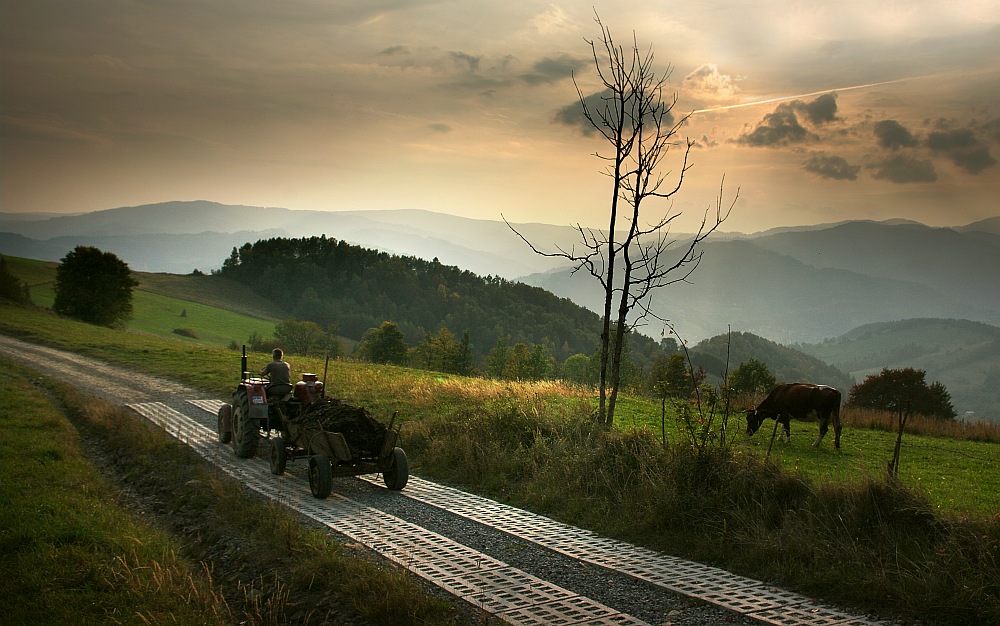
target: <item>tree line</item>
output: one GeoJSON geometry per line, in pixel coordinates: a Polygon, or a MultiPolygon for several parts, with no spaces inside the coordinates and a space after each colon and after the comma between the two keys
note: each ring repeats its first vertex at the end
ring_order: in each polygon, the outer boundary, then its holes
{"type": "MultiPolygon", "coordinates": [[[[482,276],[434,261],[371,250],[323,235],[297,239],[273,238],[235,248],[217,273],[241,283],[262,296],[282,305],[294,319],[312,321],[325,330],[335,326],[337,334],[351,341],[361,341],[366,332],[391,320],[409,346],[442,340],[437,337],[445,328],[458,342],[465,342],[471,360],[480,364],[503,337],[510,345],[543,346],[550,356],[560,362],[575,354],[591,354],[599,343],[600,319],[595,313],[543,289],[493,276],[482,276]]],[[[652,338],[630,332],[628,339],[632,357],[644,367],[662,350],[652,338]]]]}

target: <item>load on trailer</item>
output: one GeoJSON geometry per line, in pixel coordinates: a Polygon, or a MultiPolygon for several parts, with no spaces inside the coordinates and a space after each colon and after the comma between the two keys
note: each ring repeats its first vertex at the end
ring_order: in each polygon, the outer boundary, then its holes
{"type": "Polygon", "coordinates": [[[307,459],[310,490],[316,498],[325,498],[331,493],[333,477],[381,473],[387,489],[402,490],[408,481],[408,462],[404,451],[398,446],[399,428],[394,428],[395,414],[387,428],[364,409],[327,396],[324,383],[314,373],[305,373],[295,385],[273,385],[268,392],[269,380],[252,375],[247,366],[247,353],[244,345],[241,363],[241,381],[232,394],[232,402],[221,406],[218,412],[218,434],[220,443],[232,445],[235,454],[242,459],[254,456],[262,437],[269,440],[271,472],[276,475],[283,475],[288,460],[307,459]]]}

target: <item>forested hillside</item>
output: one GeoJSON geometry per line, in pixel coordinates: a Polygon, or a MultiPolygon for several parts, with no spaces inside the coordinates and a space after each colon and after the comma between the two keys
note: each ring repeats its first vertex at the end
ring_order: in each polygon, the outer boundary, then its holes
{"type": "MultiPolygon", "coordinates": [[[[596,349],[601,325],[597,314],[540,288],[493,276],[483,277],[440,262],[387,254],[323,236],[297,239],[273,238],[235,248],[220,270],[221,275],[242,283],[261,295],[282,304],[297,319],[314,321],[322,325],[336,324],[340,335],[357,339],[366,331],[388,320],[397,324],[412,345],[443,327],[458,336],[468,332],[474,357],[482,358],[501,340],[546,345],[551,355],[561,362],[573,354],[592,355],[596,349]]],[[[630,344],[631,356],[641,367],[659,351],[658,345],[649,337],[633,334],[630,344]]]]}
{"type": "Polygon", "coordinates": [[[970,411],[980,418],[1000,420],[1000,327],[966,320],[942,319],[910,319],[901,321],[863,325],[840,337],[815,344],[801,344],[794,347],[848,372],[860,383],[868,375],[877,374],[883,368],[901,368],[910,367],[925,371],[928,381],[939,381],[946,386],[960,415],[970,411]]]}
{"type": "Polygon", "coordinates": [[[830,385],[840,390],[845,398],[853,382],[848,374],[814,357],[797,350],[786,347],[750,333],[734,332],[707,339],[697,344],[691,351],[693,362],[702,367],[711,376],[720,378],[728,360],[730,372],[751,357],[766,365],[779,383],[802,382],[830,385]]]}

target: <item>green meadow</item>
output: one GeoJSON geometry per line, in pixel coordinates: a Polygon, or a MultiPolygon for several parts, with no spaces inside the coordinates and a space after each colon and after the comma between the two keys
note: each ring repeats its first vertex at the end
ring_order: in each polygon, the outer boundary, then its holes
{"type": "MultiPolygon", "coordinates": [[[[365,407],[384,422],[396,411],[403,425],[402,440],[414,473],[460,486],[601,533],[715,565],[849,607],[929,623],[954,624],[998,623],[1000,612],[1000,444],[954,437],[904,433],[898,479],[888,481],[885,469],[895,445],[895,433],[856,424],[860,418],[846,410],[841,452],[834,450],[832,433],[815,449],[816,423],[793,421],[791,442],[772,441],[770,420],[752,439],[744,434],[743,407],[734,406],[729,421],[729,447],[709,443],[696,451],[684,421],[670,408],[661,426],[660,402],[627,394],[620,401],[616,427],[608,433],[593,425],[593,393],[556,382],[524,383],[443,375],[427,371],[336,360],[288,356],[295,372],[325,373],[331,394],[365,407]]],[[[194,290],[184,298],[148,292],[126,332],[61,319],[45,309],[0,305],[0,333],[80,353],[186,383],[214,397],[227,398],[237,381],[240,354],[226,347],[241,336],[222,335],[218,320],[254,319],[269,336],[275,321],[215,308],[194,290]],[[220,337],[214,341],[177,337],[172,330],[183,325],[199,337],[220,337]]],[[[251,354],[251,367],[265,363],[267,354],[251,354]]],[[[721,417],[711,423],[717,437],[721,417]]]]}

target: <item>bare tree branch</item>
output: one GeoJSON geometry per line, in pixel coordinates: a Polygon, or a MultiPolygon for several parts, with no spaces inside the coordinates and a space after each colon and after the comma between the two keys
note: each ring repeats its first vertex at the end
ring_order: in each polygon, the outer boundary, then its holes
{"type": "Polygon", "coordinates": [[[600,30],[600,37],[588,41],[602,90],[588,98],[573,75],[582,115],[605,143],[606,155],[599,149],[593,154],[605,165],[602,173],[612,180],[607,230],[596,231],[576,224],[581,250],[556,248],[555,252],[541,251],[508,222],[508,226],[538,255],[567,259],[574,273],[585,269],[601,283],[604,295],[601,339],[598,419],[608,428],[612,425],[621,376],[623,353],[627,335],[650,318],[662,319],[650,308],[654,291],[672,284],[687,281],[702,260],[701,244],[728,219],[740,192],[726,208],[723,203],[724,178],[716,204],[714,218],[707,209],[696,233],[682,245],[679,254],[671,254],[678,241],[670,237],[670,228],[682,214],[671,210],[673,198],[680,192],[691,164],[690,155],[694,142],[677,138],[690,114],[673,119],[678,96],[664,97],[672,67],[657,75],[652,48],[640,51],[634,32],[630,48],[618,46],[595,10],[595,21],[600,30]],[[667,209],[650,222],[644,222],[643,210],[651,202],[667,202],[667,209]],[[674,173],[661,171],[673,148],[682,149],[680,168],[674,173]]]}

